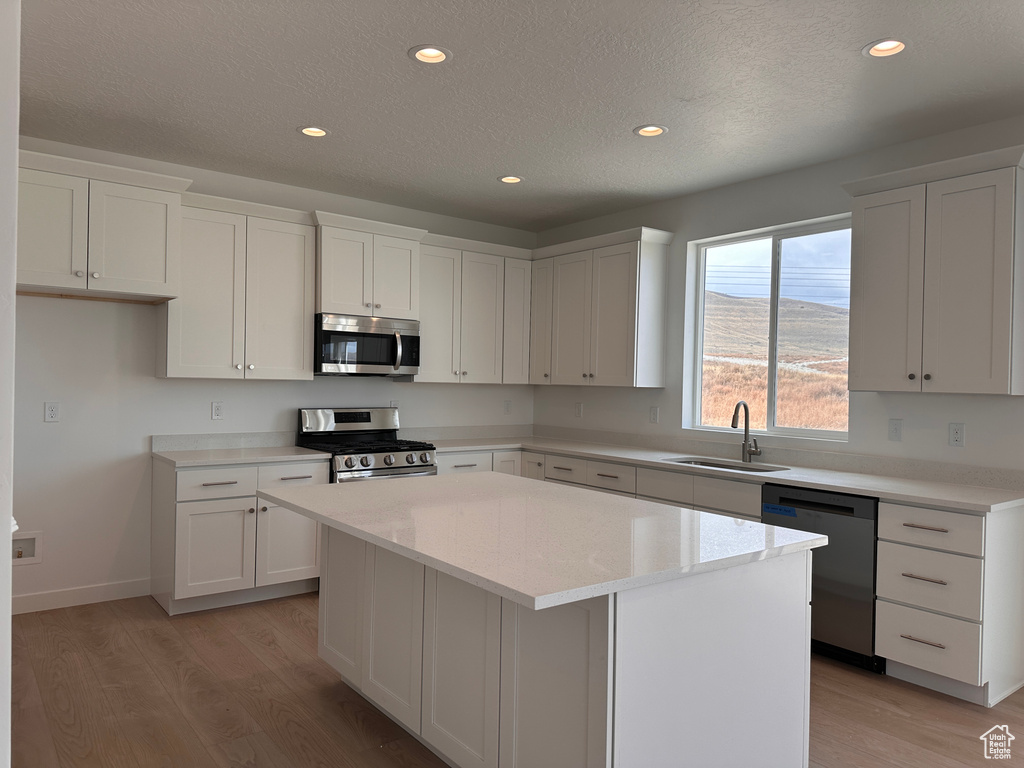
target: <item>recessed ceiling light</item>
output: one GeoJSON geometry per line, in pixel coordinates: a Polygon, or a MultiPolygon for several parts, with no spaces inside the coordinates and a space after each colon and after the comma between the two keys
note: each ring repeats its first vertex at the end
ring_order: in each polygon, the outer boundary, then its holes
{"type": "Polygon", "coordinates": [[[862,53],[866,56],[875,57],[885,57],[894,55],[902,51],[906,48],[906,44],[898,40],[888,38],[886,39],[878,40],[868,44],[862,49],[862,53]]]}
{"type": "Polygon", "coordinates": [[[434,64],[443,62],[452,58],[452,54],[450,50],[434,45],[421,45],[411,48],[408,52],[410,57],[423,63],[434,64]]]}
{"type": "Polygon", "coordinates": [[[638,126],[632,130],[637,135],[643,137],[653,137],[662,135],[667,132],[667,128],[663,126],[651,124],[638,126]]]}
{"type": "Polygon", "coordinates": [[[298,129],[304,135],[312,137],[322,137],[327,135],[328,131],[322,128],[314,126],[309,126],[305,127],[302,127],[298,129]]]}
{"type": "Polygon", "coordinates": [[[498,180],[504,183],[509,184],[516,184],[522,182],[522,178],[517,176],[512,176],[506,176],[498,177],[498,180]]]}

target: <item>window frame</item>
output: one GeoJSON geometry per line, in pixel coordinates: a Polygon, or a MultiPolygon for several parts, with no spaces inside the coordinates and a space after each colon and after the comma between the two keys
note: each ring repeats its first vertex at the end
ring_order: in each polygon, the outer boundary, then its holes
{"type": "Polygon", "coordinates": [[[706,250],[710,248],[757,240],[772,239],[772,251],[770,271],[768,377],[766,429],[750,429],[752,434],[785,437],[819,439],[849,442],[849,417],[846,431],[783,427],[775,425],[777,410],[777,374],[778,313],[781,265],[781,240],[847,229],[852,231],[850,213],[830,217],[702,240],[695,243],[697,260],[696,277],[696,320],[692,336],[693,348],[691,421],[692,428],[704,432],[730,433],[732,428],[701,424],[701,415],[703,391],[704,314],[705,306],[706,250]]]}

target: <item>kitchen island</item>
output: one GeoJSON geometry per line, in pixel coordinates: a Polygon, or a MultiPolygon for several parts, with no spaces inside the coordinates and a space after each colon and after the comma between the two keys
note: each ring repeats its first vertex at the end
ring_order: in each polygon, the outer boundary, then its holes
{"type": "Polygon", "coordinates": [[[323,523],[319,635],[320,654],[341,676],[454,766],[659,768],[673,766],[789,766],[807,765],[811,549],[826,544],[826,537],[493,472],[306,487],[264,493],[265,498],[323,523]]]}

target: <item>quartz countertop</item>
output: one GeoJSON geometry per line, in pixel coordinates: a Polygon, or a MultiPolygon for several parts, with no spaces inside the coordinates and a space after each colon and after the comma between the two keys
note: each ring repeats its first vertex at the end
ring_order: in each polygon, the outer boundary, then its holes
{"type": "Polygon", "coordinates": [[[196,467],[279,462],[294,462],[322,460],[329,460],[332,454],[293,446],[282,446],[278,447],[263,447],[153,452],[152,456],[156,459],[170,464],[178,469],[196,467]]]}
{"type": "Polygon", "coordinates": [[[531,608],[541,609],[810,549],[827,544],[827,537],[728,517],[492,472],[408,478],[399,481],[340,483],[260,492],[266,499],[332,527],[531,608]]]}
{"type": "Polygon", "coordinates": [[[522,450],[606,461],[619,461],[642,467],[722,478],[756,484],[773,483],[878,497],[882,501],[947,509],[976,514],[983,514],[1024,506],[1024,493],[1013,490],[819,469],[792,467],[780,472],[753,473],[736,470],[689,466],[682,467],[665,459],[686,455],[670,451],[605,444],[579,442],[539,437],[514,437],[435,441],[438,453],[479,450],[522,450]]]}

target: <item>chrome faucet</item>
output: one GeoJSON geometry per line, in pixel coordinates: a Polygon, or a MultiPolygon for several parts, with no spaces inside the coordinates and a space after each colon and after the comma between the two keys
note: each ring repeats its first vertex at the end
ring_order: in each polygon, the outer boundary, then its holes
{"type": "Polygon", "coordinates": [[[758,447],[756,438],[751,439],[749,432],[749,409],[748,404],[741,399],[736,405],[733,413],[731,425],[732,428],[738,428],[739,415],[741,406],[744,414],[744,438],[741,449],[741,460],[744,462],[752,462],[752,457],[761,455],[762,451],[758,447]]]}

